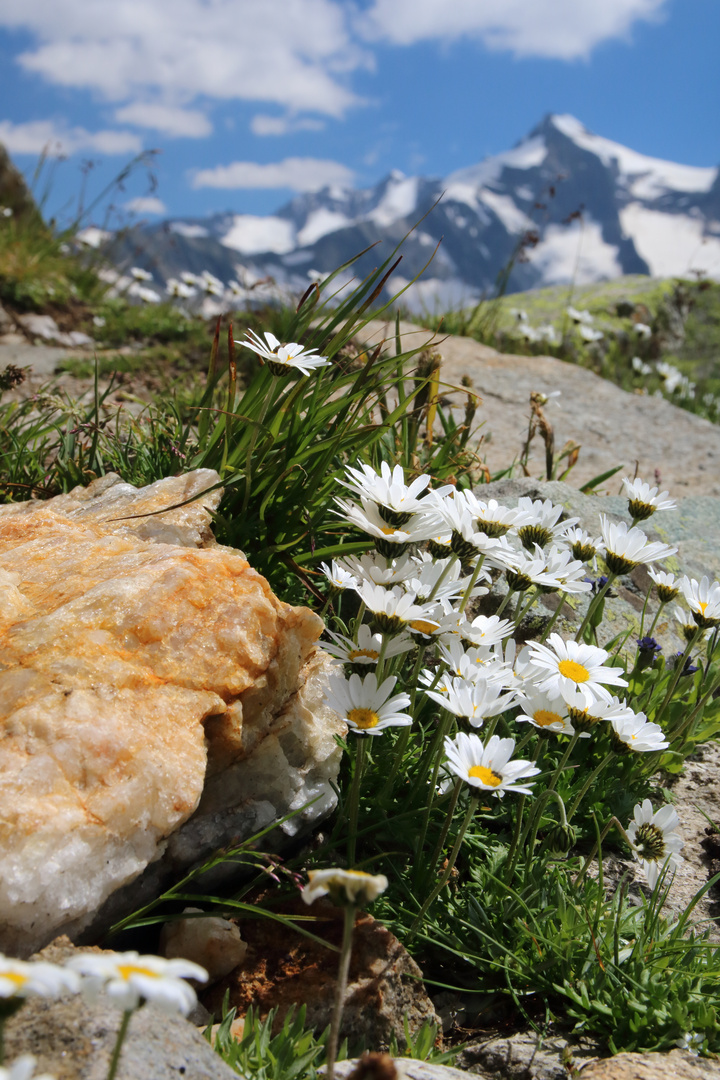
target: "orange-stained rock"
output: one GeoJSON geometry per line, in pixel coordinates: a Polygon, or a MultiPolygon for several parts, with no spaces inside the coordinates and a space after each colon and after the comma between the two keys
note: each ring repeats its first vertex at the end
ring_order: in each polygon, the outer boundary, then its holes
{"type": "Polygon", "coordinates": [[[57,499],[0,506],[0,948],[15,954],[27,953],[63,930],[77,936],[106,901],[106,920],[137,905],[173,873],[320,796],[312,808],[290,826],[294,831],[329,809],[338,762],[334,736],[342,726],[321,701],[328,658],[314,649],[323,624],[311,611],[282,603],[240,552],[216,545],[210,531],[210,514],[221,496],[216,473],[201,470],[138,490],[110,475],[57,499]],[[150,863],[153,867],[129,890],[115,891],[138,877],[150,863]]]}

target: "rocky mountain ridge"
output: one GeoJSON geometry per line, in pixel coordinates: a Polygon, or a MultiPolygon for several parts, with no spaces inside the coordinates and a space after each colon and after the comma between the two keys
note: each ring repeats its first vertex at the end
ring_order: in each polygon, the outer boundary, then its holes
{"type": "Polygon", "coordinates": [[[403,262],[389,283],[395,292],[421,272],[440,242],[429,268],[406,296],[414,307],[450,306],[493,291],[499,274],[514,260],[507,289],[516,291],[574,280],[579,285],[632,273],[666,276],[702,274],[720,279],[720,169],[682,165],[651,158],[592,133],[571,115],[549,115],[511,150],[439,179],[391,173],[372,188],[358,190],[335,185],[296,197],[273,215],[258,216],[229,212],[205,218],[182,218],[137,226],[121,237],[105,238],[95,230],[85,236],[89,243],[109,242],[113,259],[122,268],[137,266],[150,272],[157,287],[187,271],[198,274],[208,270],[239,296],[267,276],[289,291],[304,291],[310,281],[331,272],[370,245],[378,244],[354,264],[355,274],[369,273],[415,227],[402,246],[403,262]]]}

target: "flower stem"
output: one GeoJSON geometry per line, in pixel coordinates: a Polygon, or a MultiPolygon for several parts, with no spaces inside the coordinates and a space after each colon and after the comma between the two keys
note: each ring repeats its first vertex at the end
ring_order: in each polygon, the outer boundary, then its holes
{"type": "Polygon", "coordinates": [[[615,750],[610,750],[598,765],[589,775],[567,814],[567,822],[570,822],[585,795],[595,780],[616,755],[615,750]]]}
{"type": "Polygon", "coordinates": [[[656,713],[654,717],[654,722],[660,725],[660,721],[673,696],[675,690],[691,652],[702,632],[701,628],[697,627],[692,637],[687,643],[686,647],[682,656],[678,661],[666,695],[660,708],[656,713]]]}
{"type": "Polygon", "coordinates": [[[506,867],[504,877],[505,885],[509,887],[511,885],[514,872],[523,818],[524,808],[527,796],[523,794],[519,798],[518,802],[515,825],[512,839],[506,862],[506,867]]]}
{"type": "Polygon", "coordinates": [[[557,607],[556,608],[544,631],[539,640],[540,643],[544,643],[554,626],[559,616],[565,601],[567,595],[567,591],[562,591],[559,595],[557,607]]]}
{"type": "MultiPolygon", "coordinates": [[[[455,784],[442,829],[440,835],[428,864],[432,873],[434,873],[435,868],[442,852],[453,818],[463,781],[459,777],[455,784]]],[[[421,863],[422,858],[421,853],[422,849],[418,847],[418,862],[421,863]]]]}
{"type": "Polygon", "coordinates": [[[361,735],[357,737],[355,761],[349,800],[349,826],[348,849],[348,862],[351,867],[355,865],[359,810],[360,783],[364,767],[365,751],[365,738],[370,736],[361,735]]]}
{"type": "Polygon", "coordinates": [[[327,1045],[325,1074],[326,1080],[333,1080],[337,1053],[340,1029],[347,988],[356,908],[354,904],[344,908],[344,916],[343,937],[337,979],[336,998],[333,1011],[327,1045]]]}
{"type": "Polygon", "coordinates": [[[132,1014],[133,1010],[124,1010],[121,1022],[110,1063],[107,1080],[114,1080],[116,1075],[120,1058],[122,1046],[126,1035],[130,1018],[132,1014]]]}
{"type": "Polygon", "coordinates": [[[460,614],[464,613],[465,608],[470,598],[473,588],[474,588],[486,557],[483,555],[479,557],[458,609],[460,614]]]}
{"type": "Polygon", "coordinates": [[[584,631],[595,611],[603,599],[618,575],[611,572],[606,583],[589,604],[586,614],[575,636],[575,641],[580,642],[584,631]]]}
{"type": "Polygon", "coordinates": [[[427,912],[450,878],[462,844],[463,839],[477,807],[479,800],[479,796],[472,794],[469,799],[468,808],[455,840],[454,846],[448,859],[447,866],[439,882],[425,900],[419,912],[411,926],[409,934],[404,943],[407,947],[416,934],[422,923],[427,912]]]}
{"type": "Polygon", "coordinates": [[[547,790],[554,790],[556,784],[580,736],[579,732],[576,732],[570,739],[563,755],[548,785],[547,790]]]}

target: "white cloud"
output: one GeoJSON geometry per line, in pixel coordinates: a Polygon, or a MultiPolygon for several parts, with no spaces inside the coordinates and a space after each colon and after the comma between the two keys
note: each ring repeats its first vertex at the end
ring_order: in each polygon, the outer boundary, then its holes
{"type": "Polygon", "coordinates": [[[262,114],[258,114],[252,118],[250,126],[253,133],[258,136],[280,136],[303,130],[312,131],[319,131],[325,129],[325,124],[322,120],[310,118],[276,117],[262,114]]]}
{"type": "Polygon", "coordinates": [[[119,122],[159,131],[172,136],[203,137],[212,133],[212,125],[203,112],[155,103],[136,102],[116,110],[115,117],[119,122]]]}
{"type": "Polygon", "coordinates": [[[480,0],[454,0],[450,5],[444,0],[374,0],[372,7],[358,18],[358,30],[368,40],[386,40],[398,45],[410,45],[418,41],[438,39],[451,40],[466,36],[477,37],[490,49],[511,51],[520,56],[538,56],[568,60],[587,56],[596,45],[609,39],[628,36],[634,21],[659,19],[668,0],[480,0]]]}
{"type": "Polygon", "coordinates": [[[143,197],[137,197],[125,203],[125,208],[132,213],[142,215],[161,215],[167,213],[167,208],[164,202],[156,196],[145,196],[143,197]]]}
{"type": "Polygon", "coordinates": [[[267,164],[248,162],[237,162],[197,172],[192,180],[192,188],[208,187],[234,189],[242,188],[253,189],[288,188],[295,191],[314,191],[331,184],[350,185],[355,177],[353,171],[339,162],[312,158],[287,158],[280,162],[267,164]]]}
{"type": "Polygon", "coordinates": [[[35,155],[45,153],[51,157],[68,156],[79,151],[88,150],[109,155],[122,155],[130,153],[139,153],[142,149],[142,143],[139,137],[129,132],[108,130],[92,132],[80,127],[66,129],[49,120],[42,120],[15,124],[10,121],[0,121],[0,143],[4,144],[10,153],[35,155]]]}
{"type": "Polygon", "coordinates": [[[136,102],[159,96],[166,104],[182,107],[202,95],[209,99],[267,101],[299,111],[308,110],[338,117],[359,100],[347,84],[348,74],[371,63],[371,56],[352,40],[347,10],[334,0],[177,0],[170,4],[165,0],[52,0],[2,0],[0,16],[1,25],[31,32],[38,40],[18,57],[24,70],[39,74],[53,84],[96,91],[112,102],[136,102]]]}

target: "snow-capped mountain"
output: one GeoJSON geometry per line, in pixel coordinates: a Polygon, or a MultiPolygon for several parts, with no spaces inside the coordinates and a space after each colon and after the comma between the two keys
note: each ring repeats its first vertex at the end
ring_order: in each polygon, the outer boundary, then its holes
{"type": "Polygon", "coordinates": [[[720,169],[682,165],[651,158],[588,131],[571,115],[551,115],[511,150],[436,180],[393,172],[372,188],[362,190],[333,186],[296,198],[269,217],[227,213],[201,219],[178,219],[137,227],[114,245],[114,257],[120,265],[137,265],[151,272],[157,285],[186,271],[209,271],[225,283],[234,281],[245,287],[269,276],[281,286],[301,292],[313,278],[330,272],[374,242],[380,244],[354,264],[354,272],[362,276],[377,266],[416,223],[420,222],[402,246],[403,260],[391,282],[394,291],[419,274],[442,239],[429,267],[407,296],[415,306],[445,306],[493,292],[498,276],[523,246],[509,277],[508,291],[566,282],[588,283],[635,272],[665,277],[699,272],[720,280],[720,169]]]}

